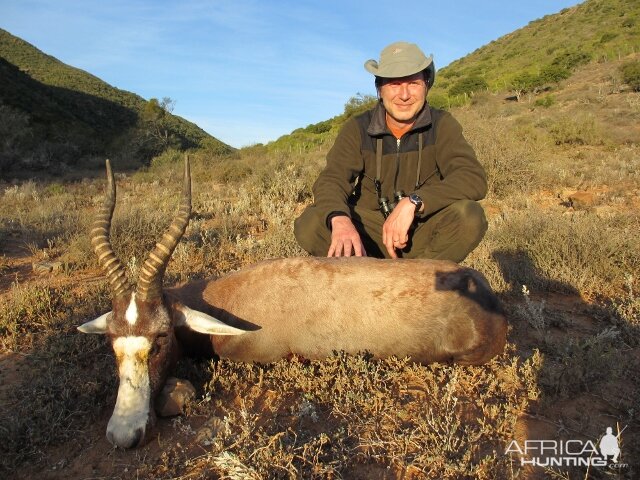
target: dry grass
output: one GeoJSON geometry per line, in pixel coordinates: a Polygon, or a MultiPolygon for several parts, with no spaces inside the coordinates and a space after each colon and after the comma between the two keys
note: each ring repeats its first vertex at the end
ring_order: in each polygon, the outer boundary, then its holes
{"type": "MultiPolygon", "coordinates": [[[[596,439],[613,420],[627,426],[622,449],[628,469],[613,478],[631,478],[638,473],[634,461],[640,458],[638,421],[640,384],[633,372],[640,368],[640,327],[639,146],[617,141],[590,111],[615,101],[619,117],[636,118],[633,93],[590,103],[584,117],[572,115],[581,107],[574,92],[557,92],[551,105],[512,104],[489,94],[478,104],[455,111],[490,176],[490,193],[484,203],[490,218],[490,233],[464,263],[482,271],[504,300],[512,327],[508,352],[485,367],[418,366],[401,359],[378,360],[340,354],[321,362],[283,361],[268,365],[181,362],[177,374],[190,378],[200,391],[185,416],[165,426],[158,440],[136,452],[111,452],[101,436],[114,399],[116,382],[111,351],[104,339],[75,334],[75,326],[110,307],[104,280],[84,282],[98,273],[87,238],[92,213],[101,198],[102,180],[49,185],[32,182],[0,188],[0,273],[11,278],[0,293],[0,355],[19,354],[28,373],[0,388],[0,467],[1,475],[112,478],[409,478],[605,478],[607,472],[577,468],[530,472],[502,453],[507,442],[516,437],[596,439]],[[61,273],[38,279],[19,269],[18,259],[25,254],[37,259],[61,259],[67,266],[61,273]],[[598,201],[585,207],[570,207],[566,196],[578,189],[596,193],[598,201]],[[596,140],[569,141],[574,129],[590,129],[592,119],[598,133],[596,140]],[[71,452],[93,452],[94,471],[85,470],[82,454],[71,452]],[[202,425],[215,433],[202,441],[202,425]],[[548,429],[535,430],[531,418],[548,429]],[[65,464],[53,473],[62,456],[65,464]]],[[[292,236],[292,220],[311,199],[310,186],[321,167],[327,145],[304,155],[250,148],[232,157],[210,158],[199,152],[193,156],[194,216],[167,270],[167,284],[222,274],[266,258],[303,255],[292,236]]],[[[146,171],[118,179],[119,198],[112,233],[114,247],[133,274],[177,206],[180,170],[170,161],[157,161],[146,171]]]]}
{"type": "MultiPolygon", "coordinates": [[[[10,469],[25,462],[41,459],[46,449],[64,442],[76,442],[80,433],[88,427],[106,406],[113,402],[116,383],[114,364],[108,344],[101,338],[81,338],[74,328],[81,320],[93,316],[109,306],[108,292],[102,286],[79,290],[68,287],[52,288],[39,283],[31,286],[14,286],[8,297],[0,300],[0,335],[2,352],[19,352],[23,354],[21,364],[21,377],[14,380],[13,388],[0,394],[0,435],[3,439],[1,469],[10,469]]],[[[5,371],[10,373],[12,366],[3,364],[5,371]]]]}
{"type": "Polygon", "coordinates": [[[210,365],[210,381],[206,384],[203,399],[192,407],[190,415],[210,417],[215,433],[203,441],[200,456],[188,462],[174,461],[186,454],[181,446],[170,449],[163,464],[138,472],[152,477],[166,470],[168,464],[180,466],[171,473],[179,478],[206,478],[206,471],[216,470],[225,478],[318,478],[368,478],[361,473],[364,465],[375,478],[385,474],[415,478],[502,478],[510,459],[500,454],[501,440],[512,437],[517,416],[540,394],[536,386],[541,360],[537,354],[525,362],[505,356],[484,367],[419,366],[400,359],[374,360],[365,355],[355,356],[338,354],[322,362],[281,362],[260,366],[221,361],[210,365]]]}

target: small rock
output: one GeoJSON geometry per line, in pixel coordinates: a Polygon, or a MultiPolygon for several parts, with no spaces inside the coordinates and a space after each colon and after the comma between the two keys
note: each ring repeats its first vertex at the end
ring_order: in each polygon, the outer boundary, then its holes
{"type": "Polygon", "coordinates": [[[213,416],[200,428],[196,434],[196,442],[202,445],[206,446],[210,445],[213,441],[225,428],[225,424],[223,420],[215,416],[213,416]]]}
{"type": "Polygon", "coordinates": [[[49,262],[51,261],[44,261],[40,262],[34,262],[32,265],[33,271],[38,274],[44,274],[53,272],[57,273],[61,271],[63,266],[63,263],[59,261],[49,262]]]}
{"type": "Polygon", "coordinates": [[[156,414],[161,417],[168,417],[183,414],[186,403],[195,397],[196,391],[192,384],[187,380],[170,377],[167,381],[161,392],[158,396],[155,403],[156,414]]]}

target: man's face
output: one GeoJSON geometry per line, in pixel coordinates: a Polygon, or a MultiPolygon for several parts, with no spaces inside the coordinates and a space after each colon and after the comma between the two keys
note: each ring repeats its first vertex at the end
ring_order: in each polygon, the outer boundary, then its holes
{"type": "Polygon", "coordinates": [[[427,86],[422,71],[411,76],[394,79],[383,79],[380,89],[380,96],[387,113],[395,120],[399,122],[406,122],[413,121],[426,102],[427,86]]]}

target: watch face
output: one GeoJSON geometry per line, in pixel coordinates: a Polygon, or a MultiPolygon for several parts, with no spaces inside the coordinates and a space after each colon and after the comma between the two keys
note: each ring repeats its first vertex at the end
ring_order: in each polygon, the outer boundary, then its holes
{"type": "Polygon", "coordinates": [[[409,197],[410,201],[415,205],[416,209],[416,214],[421,207],[423,203],[421,198],[416,194],[411,194],[409,197]]]}

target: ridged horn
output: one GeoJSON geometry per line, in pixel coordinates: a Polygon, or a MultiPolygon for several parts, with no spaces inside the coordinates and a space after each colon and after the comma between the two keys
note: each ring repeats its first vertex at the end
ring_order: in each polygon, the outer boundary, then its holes
{"type": "Polygon", "coordinates": [[[162,294],[162,285],[165,269],[174,250],[184,233],[189,222],[191,211],[191,181],[189,160],[188,156],[185,156],[184,174],[183,183],[183,192],[179,210],[169,228],[163,235],[161,240],[156,245],[145,262],[141,267],[136,291],[139,299],[148,300],[159,298],[162,294]]]}
{"type": "Polygon", "coordinates": [[[99,264],[105,273],[114,296],[119,296],[129,292],[131,290],[131,286],[127,278],[125,269],[115,254],[112,248],[109,237],[111,222],[115,205],[116,193],[116,189],[110,162],[107,158],[106,162],[107,184],[105,191],[105,200],[103,204],[95,218],[90,235],[92,247],[98,258],[99,264]]]}

